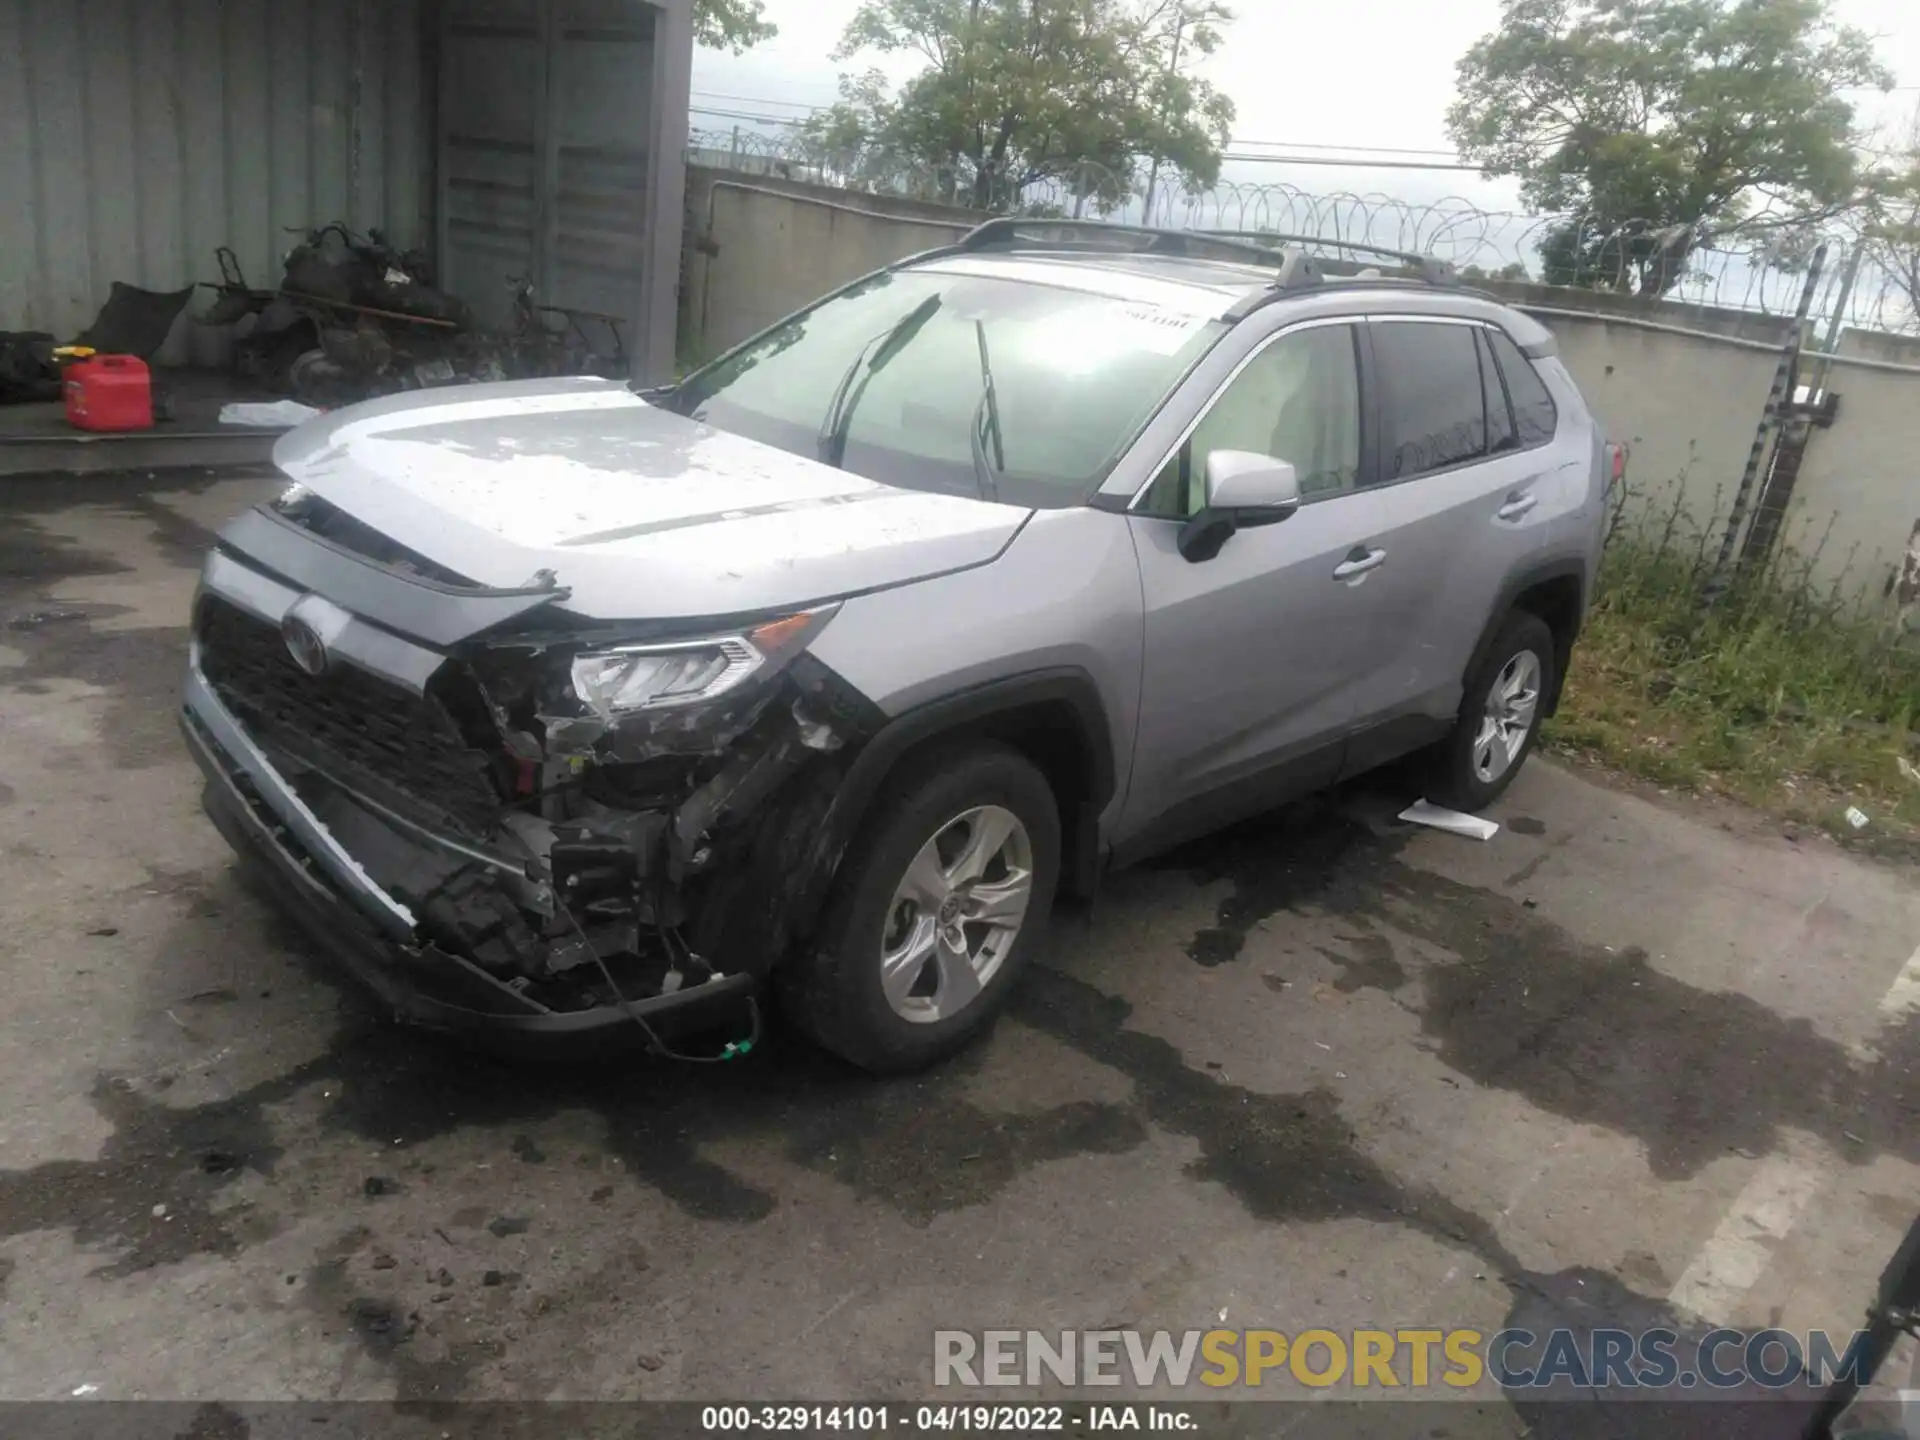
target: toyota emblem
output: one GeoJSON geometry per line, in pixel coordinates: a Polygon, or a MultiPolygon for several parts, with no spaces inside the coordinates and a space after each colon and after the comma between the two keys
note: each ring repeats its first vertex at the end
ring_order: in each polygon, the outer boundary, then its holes
{"type": "Polygon", "coordinates": [[[294,663],[308,675],[319,676],[328,667],[329,655],[325,641],[312,625],[296,614],[288,614],[283,619],[281,629],[286,648],[294,663]]]}

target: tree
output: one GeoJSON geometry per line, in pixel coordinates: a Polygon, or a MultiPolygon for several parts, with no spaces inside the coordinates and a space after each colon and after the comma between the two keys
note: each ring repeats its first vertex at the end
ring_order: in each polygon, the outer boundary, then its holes
{"type": "Polygon", "coordinates": [[[1547,232],[1541,259],[1548,280],[1663,294],[1685,276],[1687,256],[1713,236],[1752,236],[1833,217],[1857,201],[1859,175],[1845,90],[1892,83],[1863,32],[1832,23],[1825,0],[1503,0],[1501,27],[1472,46],[1457,66],[1459,94],[1446,119],[1459,151],[1491,176],[1517,176],[1525,204],[1537,211],[1574,212],[1577,217],[1547,232]]]}
{"type": "Polygon", "coordinates": [[[756,43],[773,38],[778,32],[777,26],[764,19],[764,0],[694,0],[695,40],[704,47],[729,49],[737,55],[756,43]]]}
{"type": "Polygon", "coordinates": [[[1019,209],[1029,205],[1028,190],[1049,181],[1082,205],[1107,213],[1134,196],[1140,165],[1157,161],[1191,187],[1215,184],[1234,110],[1230,100],[1184,67],[1214,50],[1231,12],[1215,0],[864,0],[835,53],[842,60],[864,53],[919,55],[927,65],[894,92],[879,70],[842,79],[842,102],[812,120],[804,138],[823,162],[859,184],[912,174],[926,193],[981,209],[1019,209]]]}
{"type": "Polygon", "coordinates": [[[1906,328],[1920,330],[1920,106],[1916,109],[1902,146],[1887,155],[1891,163],[1877,172],[1871,179],[1861,213],[1856,242],[1900,299],[1905,313],[1894,321],[1906,328]]]}

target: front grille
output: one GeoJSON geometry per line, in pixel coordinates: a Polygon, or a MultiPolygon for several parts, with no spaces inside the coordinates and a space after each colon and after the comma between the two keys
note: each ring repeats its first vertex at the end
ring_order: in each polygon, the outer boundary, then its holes
{"type": "Polygon", "coordinates": [[[278,629],[210,594],[203,599],[197,628],[202,673],[259,742],[401,811],[426,812],[421,818],[477,835],[486,833],[501,805],[488,754],[469,745],[445,705],[435,696],[421,697],[348,665],[337,663],[319,676],[308,675],[292,661],[278,629]]]}

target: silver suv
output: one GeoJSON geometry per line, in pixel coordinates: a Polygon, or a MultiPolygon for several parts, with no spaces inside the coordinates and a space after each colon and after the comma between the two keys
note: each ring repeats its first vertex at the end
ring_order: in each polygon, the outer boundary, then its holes
{"type": "Polygon", "coordinates": [[[1104,870],[1403,755],[1421,754],[1431,798],[1472,810],[1510,783],[1559,693],[1599,559],[1609,454],[1547,331],[1419,257],[1059,223],[1003,222],[842,288],[670,388],[640,393],[610,381],[539,381],[379,399],[303,425],[275,450],[289,489],[224,530],[197,597],[183,723],[217,824],[311,919],[310,929],[408,1020],[574,1051],[601,1042],[681,1054],[691,1030],[760,1022],[756,994],[770,986],[817,1041],[872,1070],[907,1070],[950,1052],[987,1023],[1036,949],[1057,891],[1090,892],[1104,870]]]}

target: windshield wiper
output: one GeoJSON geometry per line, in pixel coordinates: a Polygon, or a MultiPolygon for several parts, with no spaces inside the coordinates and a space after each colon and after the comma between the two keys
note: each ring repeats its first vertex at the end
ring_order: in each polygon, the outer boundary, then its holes
{"type": "Polygon", "coordinates": [[[871,378],[911,343],[925,324],[941,308],[942,296],[935,294],[929,296],[890,327],[864,346],[837,386],[818,439],[818,459],[838,469],[843,463],[853,416],[871,378]]]}
{"type": "Polygon", "coordinates": [[[996,389],[990,362],[984,322],[976,320],[976,335],[981,368],[982,394],[970,426],[970,445],[982,500],[997,500],[997,475],[1004,473],[1006,466],[1004,440],[996,389]],[[993,449],[990,462],[986,446],[987,440],[991,440],[993,449]]]}

